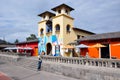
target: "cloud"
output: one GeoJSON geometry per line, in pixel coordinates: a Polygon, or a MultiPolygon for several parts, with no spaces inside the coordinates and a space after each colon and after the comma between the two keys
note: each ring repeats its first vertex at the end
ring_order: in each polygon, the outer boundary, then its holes
{"type": "Polygon", "coordinates": [[[40,20],[41,18],[37,16],[39,14],[47,10],[51,12],[51,8],[55,7],[60,4],[65,3],[74,8],[75,10],[71,12],[71,16],[76,19],[74,23],[75,27],[78,27],[85,30],[92,31],[96,33],[100,33],[111,32],[120,30],[120,9],[120,0],[81,0],[77,1],[73,0],[58,0],[60,1],[52,0],[19,0],[21,1],[15,0],[0,0],[0,38],[2,38],[4,36],[8,41],[13,42],[16,40],[14,39],[20,39],[18,40],[22,41],[32,33],[33,33],[37,35],[38,30],[38,24],[37,24],[40,20]]]}
{"type": "Polygon", "coordinates": [[[75,19],[75,24],[77,27],[92,31],[98,33],[103,33],[108,32],[119,31],[120,29],[118,26],[120,26],[120,17],[119,19],[120,15],[120,1],[118,0],[108,1],[110,0],[94,0],[94,3],[93,0],[89,1],[89,0],[86,2],[82,0],[83,2],[80,3],[83,4],[76,8],[76,9],[75,13],[72,15],[76,14],[75,19]],[[114,25],[114,29],[113,27],[114,25]],[[104,30],[103,28],[104,26],[104,30]]]}

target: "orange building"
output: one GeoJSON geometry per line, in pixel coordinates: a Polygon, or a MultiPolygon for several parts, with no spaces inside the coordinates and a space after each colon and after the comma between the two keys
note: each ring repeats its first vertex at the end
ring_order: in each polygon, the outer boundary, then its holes
{"type": "Polygon", "coordinates": [[[88,56],[91,58],[103,58],[116,59],[120,59],[120,32],[113,32],[109,33],[98,34],[87,36],[78,40],[77,40],[80,44],[84,44],[88,46],[88,48],[81,48],[80,53],[81,56],[86,56],[86,53],[88,53],[88,56]]]}
{"type": "Polygon", "coordinates": [[[24,49],[25,47],[26,51],[27,51],[31,53],[31,56],[38,56],[38,40],[31,40],[33,41],[29,41],[21,42],[16,44],[17,47],[20,47],[24,49]]]}

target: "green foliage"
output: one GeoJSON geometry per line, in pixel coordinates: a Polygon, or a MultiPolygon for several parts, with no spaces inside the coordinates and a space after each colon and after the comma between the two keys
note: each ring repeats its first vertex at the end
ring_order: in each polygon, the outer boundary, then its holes
{"type": "Polygon", "coordinates": [[[17,38],[14,43],[19,43],[19,40],[17,38]]]}
{"type": "Polygon", "coordinates": [[[37,39],[36,35],[34,34],[30,34],[30,36],[26,38],[26,41],[29,41],[37,39]]]}

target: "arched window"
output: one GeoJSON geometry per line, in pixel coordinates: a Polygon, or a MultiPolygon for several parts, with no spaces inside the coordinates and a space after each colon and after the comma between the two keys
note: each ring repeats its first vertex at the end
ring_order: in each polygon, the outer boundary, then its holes
{"type": "Polygon", "coordinates": [[[42,35],[44,30],[42,28],[40,31],[41,36],[42,35]]]}
{"type": "Polygon", "coordinates": [[[58,10],[59,15],[61,12],[61,10],[58,10]]]}
{"type": "Polygon", "coordinates": [[[52,32],[52,21],[48,20],[46,23],[46,31],[47,33],[52,32]]]}
{"type": "Polygon", "coordinates": [[[70,25],[67,25],[66,28],[66,32],[70,32],[70,25]]]}
{"type": "Polygon", "coordinates": [[[49,19],[53,18],[51,17],[53,16],[49,16],[49,19]]]}
{"type": "Polygon", "coordinates": [[[43,16],[43,19],[45,19],[45,16],[43,16]]]}
{"type": "Polygon", "coordinates": [[[68,10],[64,11],[67,13],[65,14],[68,14],[68,10]]]}
{"type": "Polygon", "coordinates": [[[56,26],[56,31],[60,31],[60,25],[58,23],[56,26]]]}

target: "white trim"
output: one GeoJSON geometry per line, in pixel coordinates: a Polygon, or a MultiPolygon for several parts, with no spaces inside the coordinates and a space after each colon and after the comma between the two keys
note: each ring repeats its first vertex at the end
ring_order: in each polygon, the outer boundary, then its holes
{"type": "Polygon", "coordinates": [[[99,59],[101,59],[101,48],[99,48],[99,59]]]}
{"type": "Polygon", "coordinates": [[[109,54],[111,60],[111,45],[109,43],[109,54]]]}

